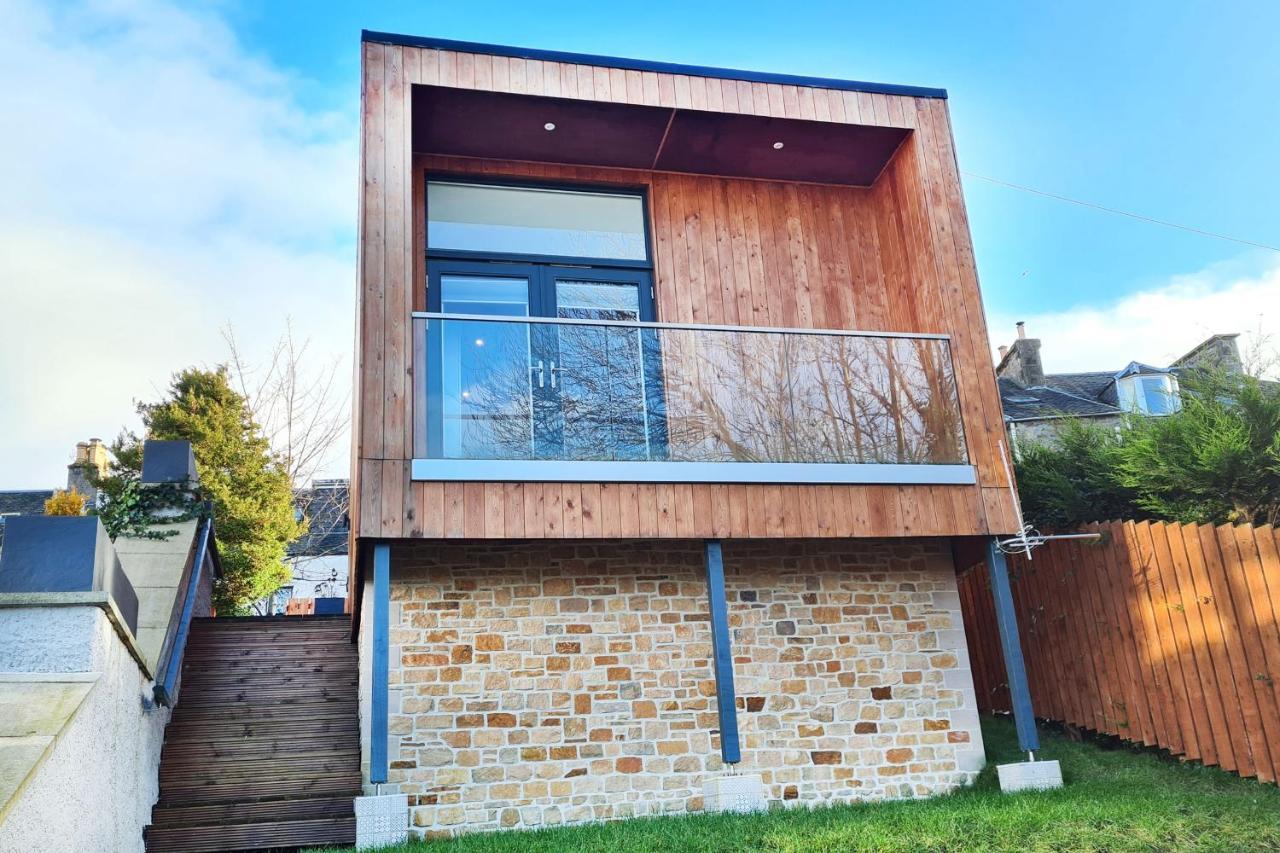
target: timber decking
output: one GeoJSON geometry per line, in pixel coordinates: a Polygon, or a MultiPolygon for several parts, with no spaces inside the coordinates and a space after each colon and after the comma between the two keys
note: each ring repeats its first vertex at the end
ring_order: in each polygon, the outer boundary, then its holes
{"type": "Polygon", "coordinates": [[[185,655],[179,700],[168,728],[160,768],[160,796],[146,834],[147,851],[230,851],[353,843],[356,837],[353,798],[361,793],[360,755],[357,703],[358,668],[356,647],[349,640],[350,619],[346,616],[194,619],[185,655]]]}

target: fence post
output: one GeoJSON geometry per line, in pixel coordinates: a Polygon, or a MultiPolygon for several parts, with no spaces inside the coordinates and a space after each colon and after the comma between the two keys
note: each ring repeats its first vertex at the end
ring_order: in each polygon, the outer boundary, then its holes
{"type": "Polygon", "coordinates": [[[999,548],[996,537],[991,537],[987,544],[987,561],[998,628],[1005,665],[1010,697],[1020,748],[1030,754],[1039,749],[1039,743],[1020,642],[1018,627],[1005,556],[999,548]]]}

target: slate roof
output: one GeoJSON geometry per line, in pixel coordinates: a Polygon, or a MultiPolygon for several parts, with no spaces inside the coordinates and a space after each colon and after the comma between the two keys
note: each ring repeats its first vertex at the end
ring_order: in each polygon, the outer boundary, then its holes
{"type": "Polygon", "coordinates": [[[18,514],[20,515],[43,514],[45,501],[54,495],[54,490],[15,490],[13,491],[0,491],[0,515],[18,514]]]}
{"type": "Polygon", "coordinates": [[[1046,384],[1063,392],[1090,400],[1099,401],[1115,407],[1118,402],[1114,386],[1116,375],[1115,371],[1100,371],[1096,372],[1053,374],[1046,375],[1046,384]]]}
{"type": "MultiPolygon", "coordinates": [[[[1070,415],[1088,417],[1120,414],[1121,410],[1114,405],[1073,392],[1074,386],[1064,383],[1064,387],[1049,387],[1048,382],[1058,385],[1056,376],[1046,376],[1046,386],[1024,387],[1012,379],[1000,378],[998,382],[1005,419],[1009,421],[1020,421],[1056,418],[1070,415]]],[[[1079,388],[1086,392],[1087,388],[1079,388]]],[[[1091,374],[1077,374],[1087,376],[1091,374]]]]}
{"type": "Polygon", "coordinates": [[[38,515],[43,514],[45,501],[53,496],[54,490],[13,490],[11,491],[0,491],[0,547],[3,547],[4,527],[5,516],[16,515],[38,515]]]}
{"type": "Polygon", "coordinates": [[[310,520],[309,531],[291,545],[288,552],[290,557],[312,557],[347,554],[348,550],[349,516],[349,485],[347,480],[318,480],[313,483],[311,488],[295,492],[295,507],[310,520]]]}

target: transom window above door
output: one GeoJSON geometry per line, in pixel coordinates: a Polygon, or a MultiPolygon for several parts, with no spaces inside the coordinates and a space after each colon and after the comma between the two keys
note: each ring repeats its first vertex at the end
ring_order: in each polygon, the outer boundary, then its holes
{"type": "Polygon", "coordinates": [[[647,265],[649,255],[646,237],[644,199],[640,193],[581,190],[432,180],[427,182],[427,246],[429,253],[457,257],[504,257],[595,260],[610,265],[647,265]]]}

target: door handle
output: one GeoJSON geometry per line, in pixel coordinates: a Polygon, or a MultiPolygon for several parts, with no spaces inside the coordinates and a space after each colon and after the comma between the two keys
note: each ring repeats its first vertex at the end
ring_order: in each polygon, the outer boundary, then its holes
{"type": "MultiPolygon", "coordinates": [[[[537,375],[537,388],[543,388],[545,379],[544,368],[544,364],[542,360],[538,360],[536,366],[532,365],[530,367],[531,372],[536,371],[537,375]]],[[[554,372],[552,378],[553,388],[554,386],[554,372]]]]}
{"type": "Polygon", "coordinates": [[[549,373],[550,371],[550,386],[553,390],[557,388],[557,374],[563,370],[563,368],[557,368],[553,359],[550,363],[549,373]]]}

